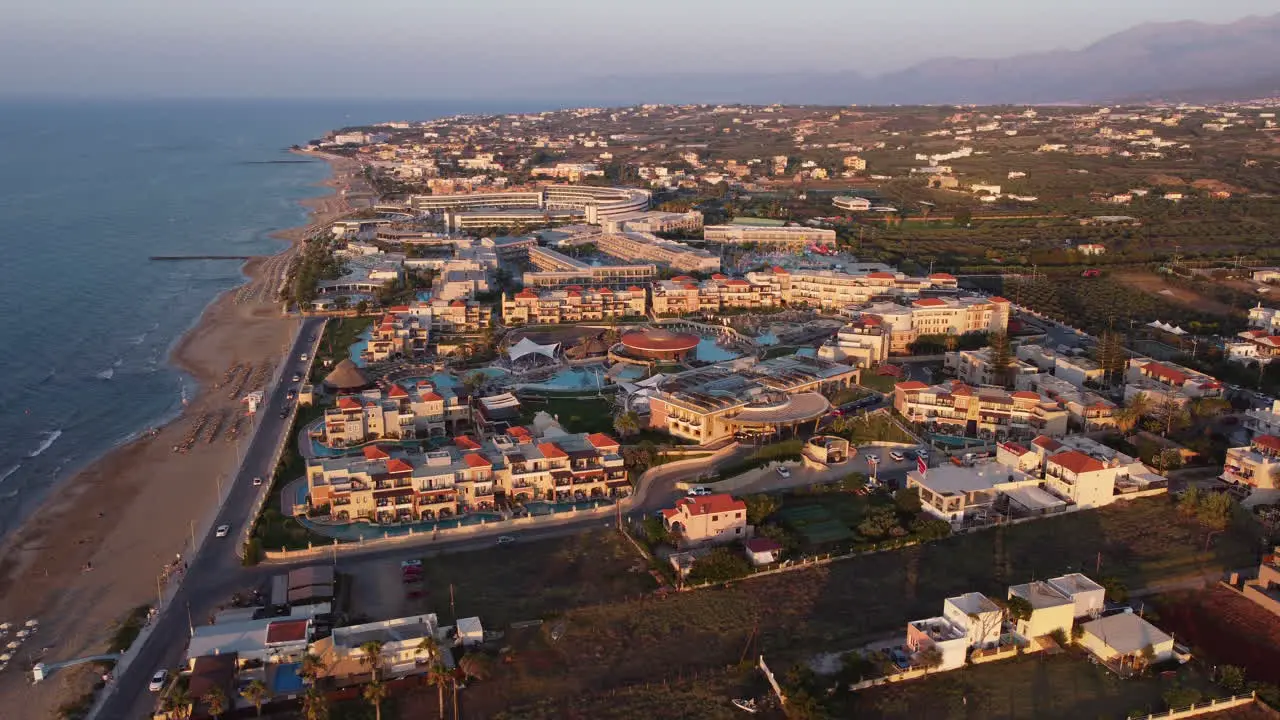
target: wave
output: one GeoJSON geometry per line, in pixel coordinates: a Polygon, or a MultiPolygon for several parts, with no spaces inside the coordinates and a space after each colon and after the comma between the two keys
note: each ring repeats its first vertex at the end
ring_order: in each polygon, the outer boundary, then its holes
{"type": "Polygon", "coordinates": [[[27,455],[28,458],[34,458],[40,455],[48,449],[62,434],[62,429],[57,429],[43,433],[45,438],[35,450],[27,455]]]}
{"type": "Polygon", "coordinates": [[[123,358],[117,358],[113,363],[112,367],[120,367],[123,363],[124,362],[123,358]]]}
{"type": "Polygon", "coordinates": [[[19,464],[14,465],[2,474],[0,474],[0,483],[2,483],[8,478],[16,472],[21,466],[20,462],[19,464]]]}
{"type": "Polygon", "coordinates": [[[115,369],[116,368],[112,367],[97,373],[95,377],[102,380],[110,380],[114,375],[115,369]]]}

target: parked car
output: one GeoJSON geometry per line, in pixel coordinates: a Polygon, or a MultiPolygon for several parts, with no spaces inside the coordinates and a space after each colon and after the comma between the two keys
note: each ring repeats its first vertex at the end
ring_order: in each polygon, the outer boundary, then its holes
{"type": "Polygon", "coordinates": [[[515,542],[515,537],[508,535],[502,535],[497,538],[497,545],[505,545],[510,544],[515,542]]]}
{"type": "Polygon", "coordinates": [[[864,456],[868,463],[878,463],[880,459],[877,454],[871,453],[866,453],[864,456]]]}
{"type": "Polygon", "coordinates": [[[402,569],[417,568],[421,568],[423,563],[421,559],[410,559],[402,561],[401,565],[402,569]]]}
{"type": "Polygon", "coordinates": [[[921,459],[928,461],[930,456],[928,450],[924,448],[916,449],[916,456],[921,459]]]}
{"type": "Polygon", "coordinates": [[[890,458],[895,461],[901,462],[906,459],[905,455],[901,452],[897,451],[891,451],[889,454],[890,458]]]}
{"type": "Polygon", "coordinates": [[[296,373],[292,375],[292,382],[296,382],[294,383],[300,382],[302,378],[300,374],[296,373]]]}
{"type": "Polygon", "coordinates": [[[300,355],[299,360],[303,362],[304,362],[308,361],[309,357],[308,353],[304,353],[300,355]]]}
{"type": "Polygon", "coordinates": [[[168,677],[168,672],[162,669],[155,672],[152,677],[148,686],[148,690],[151,692],[158,692],[162,690],[168,677]]]}
{"type": "Polygon", "coordinates": [[[231,528],[230,524],[222,524],[217,527],[215,531],[215,536],[218,538],[223,538],[228,536],[231,528]]]}
{"type": "Polygon", "coordinates": [[[688,490],[687,493],[688,496],[702,496],[711,495],[712,491],[708,488],[704,487],[695,487],[688,490]]]}
{"type": "Polygon", "coordinates": [[[785,466],[778,466],[776,471],[779,476],[783,478],[790,478],[791,474],[790,470],[785,466]]]}

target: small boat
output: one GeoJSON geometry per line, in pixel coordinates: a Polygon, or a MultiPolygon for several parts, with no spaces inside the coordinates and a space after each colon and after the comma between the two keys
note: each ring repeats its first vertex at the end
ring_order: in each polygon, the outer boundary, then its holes
{"type": "Polygon", "coordinates": [[[732,703],[735,707],[748,713],[755,714],[759,712],[759,708],[755,699],[733,699],[732,703]]]}

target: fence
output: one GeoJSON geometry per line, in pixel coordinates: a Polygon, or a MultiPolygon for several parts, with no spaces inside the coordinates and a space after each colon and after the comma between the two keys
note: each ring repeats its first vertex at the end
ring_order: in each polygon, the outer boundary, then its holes
{"type": "Polygon", "coordinates": [[[1215,699],[1199,704],[1194,703],[1185,708],[1173,709],[1160,713],[1143,716],[1131,716],[1131,720],[1176,720],[1182,718],[1188,718],[1211,713],[1215,713],[1234,708],[1257,703],[1260,708],[1266,705],[1257,702],[1256,693],[1251,693],[1220,699],[1215,699]]]}

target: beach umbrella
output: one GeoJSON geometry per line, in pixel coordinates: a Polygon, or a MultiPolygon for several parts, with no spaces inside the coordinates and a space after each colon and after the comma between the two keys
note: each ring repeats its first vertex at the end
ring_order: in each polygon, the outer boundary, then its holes
{"type": "Polygon", "coordinates": [[[23,638],[27,637],[30,633],[28,630],[22,629],[24,630],[20,630],[15,634],[19,638],[23,638]]]}
{"type": "Polygon", "coordinates": [[[30,627],[36,627],[40,622],[36,619],[30,619],[25,622],[25,626],[30,627]]]}
{"type": "Polygon", "coordinates": [[[7,649],[14,650],[19,648],[21,644],[20,642],[12,641],[7,644],[7,649]]]}
{"type": "Polygon", "coordinates": [[[11,628],[11,624],[7,622],[3,622],[5,623],[0,623],[0,631],[6,631],[10,629],[11,628]]]}
{"type": "Polygon", "coordinates": [[[7,653],[3,653],[5,654],[0,654],[0,662],[6,663],[11,659],[11,655],[7,653]]]}

